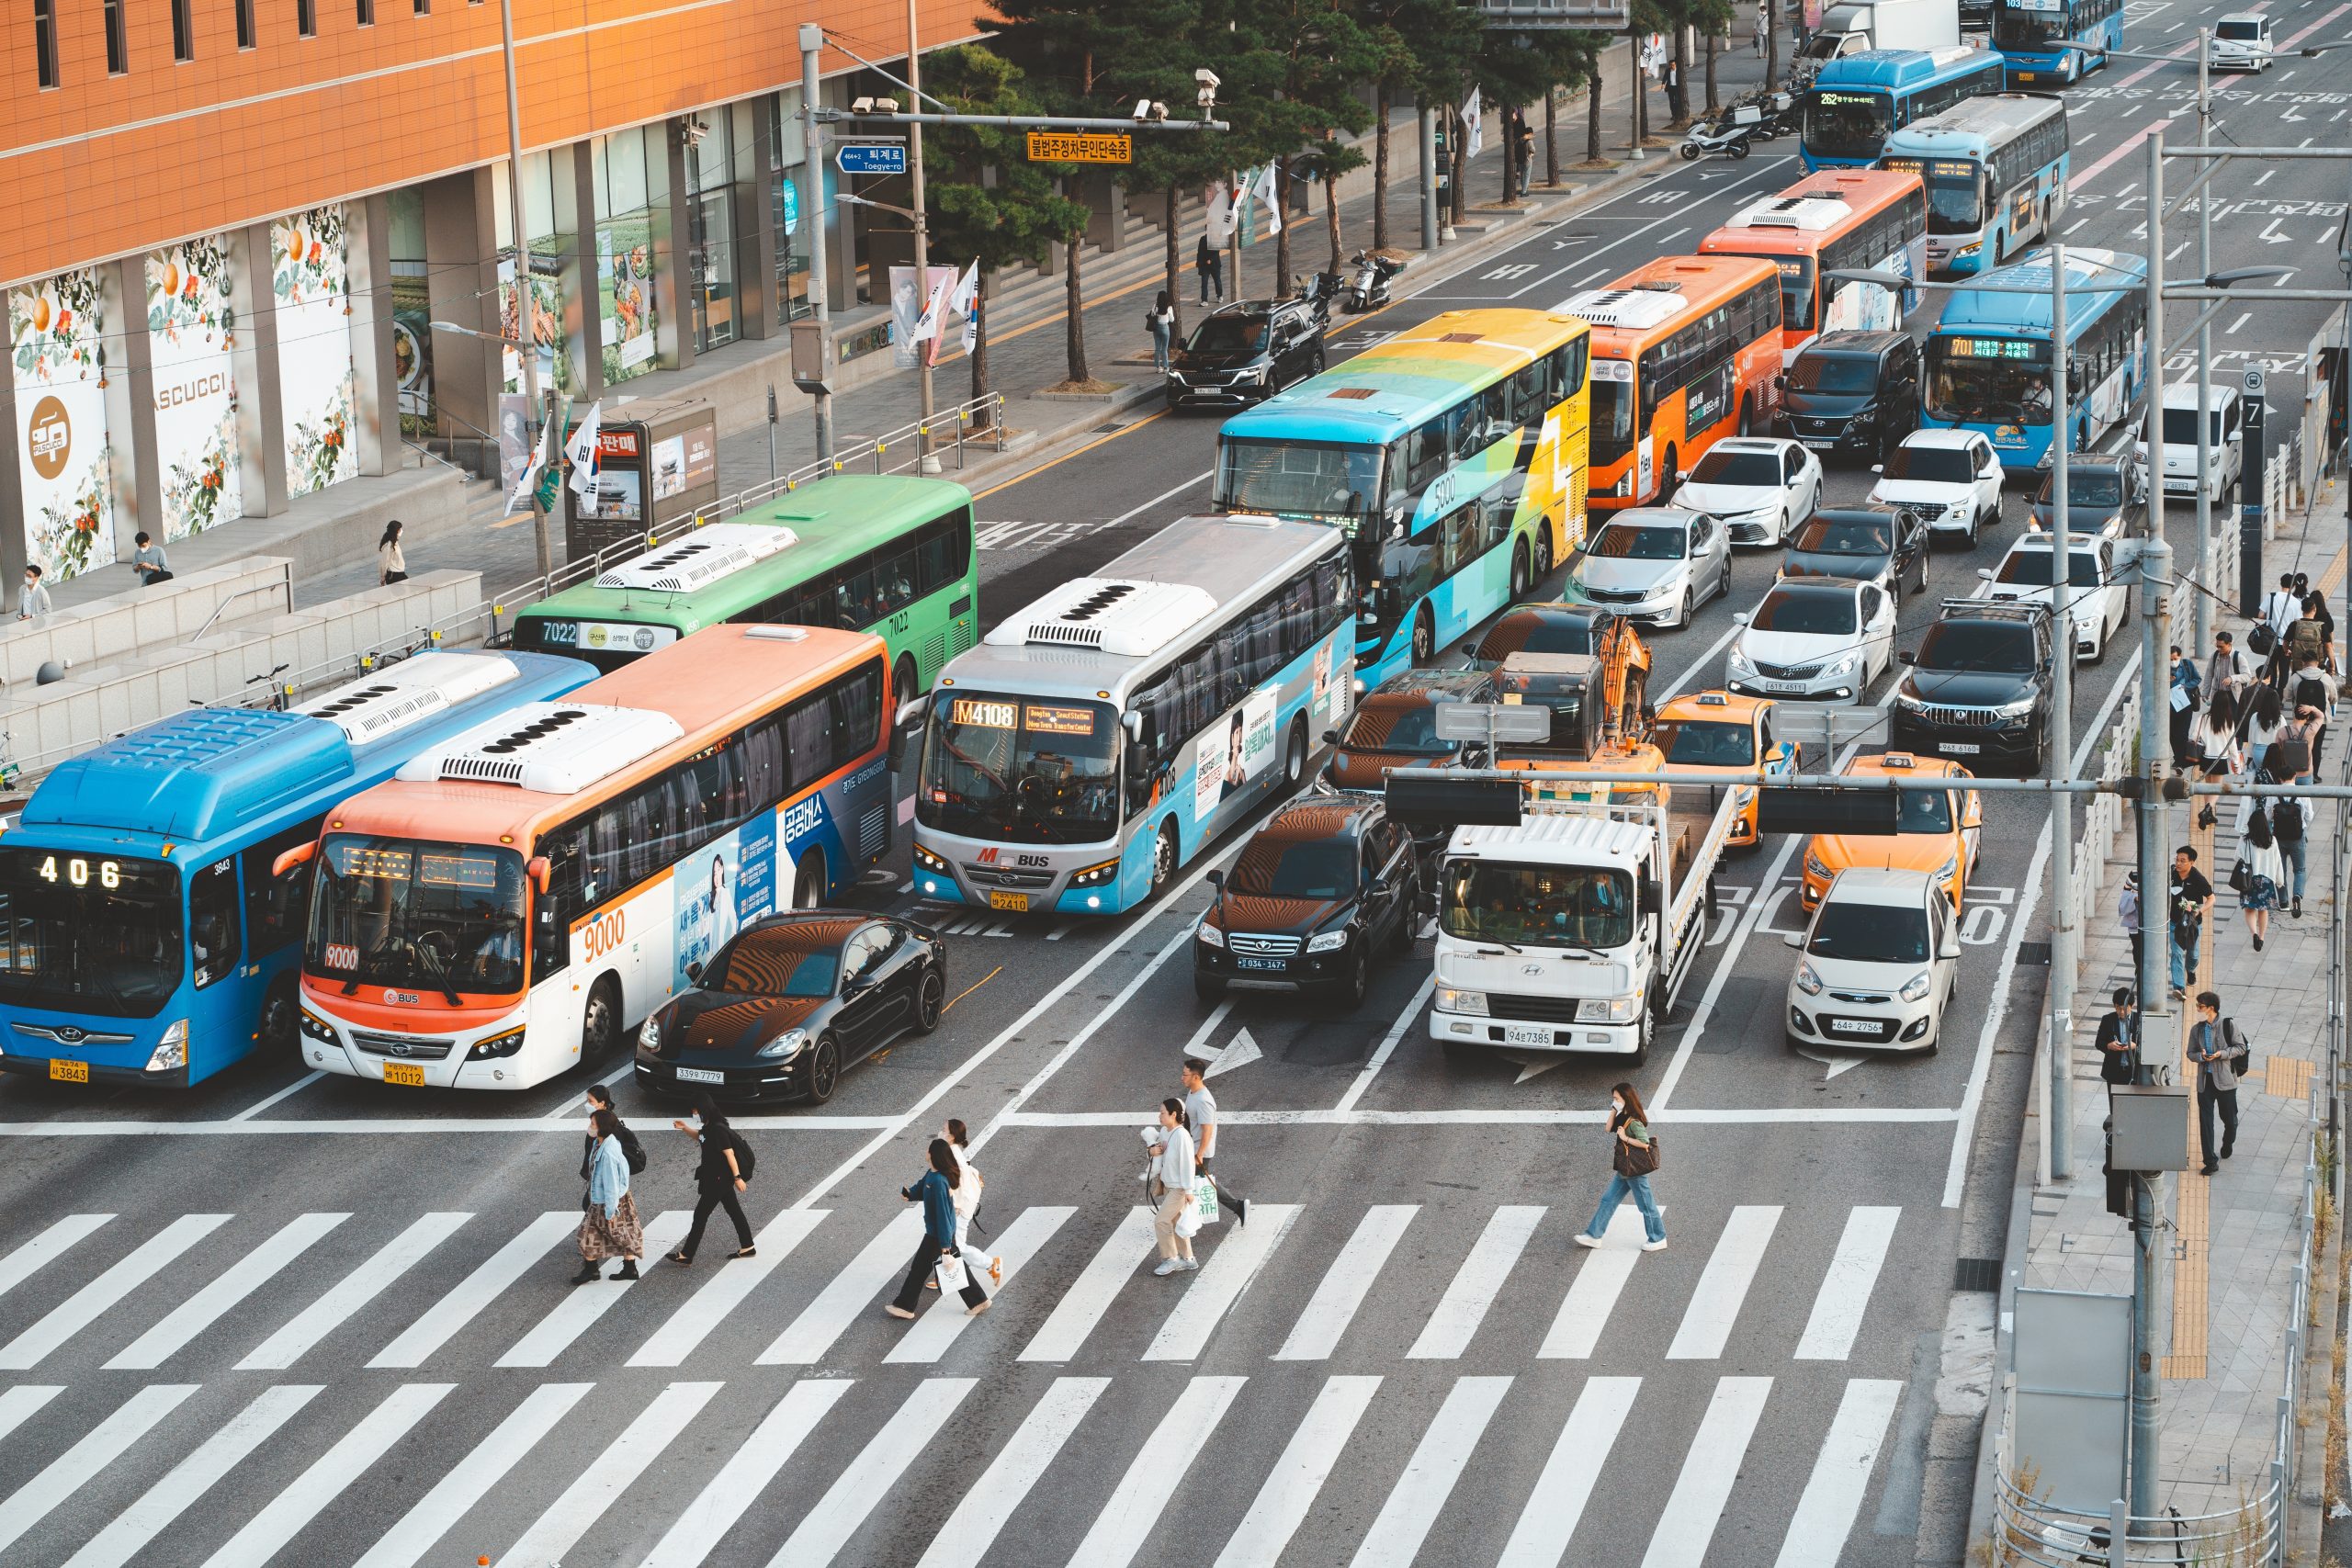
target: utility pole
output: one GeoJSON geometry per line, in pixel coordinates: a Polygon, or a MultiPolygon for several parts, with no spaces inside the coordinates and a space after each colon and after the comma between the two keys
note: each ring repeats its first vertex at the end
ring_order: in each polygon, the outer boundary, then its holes
{"type": "MultiPolygon", "coordinates": [[[[2194,635],[2188,649],[2192,657],[2201,657],[2212,645],[2211,592],[2213,588],[2213,522],[2206,479],[2211,460],[2210,399],[2212,383],[2210,310],[2202,310],[2198,329],[2196,418],[2197,422],[2197,579],[2200,590],[2191,595],[2194,635]]],[[[2198,115],[2199,145],[2212,145],[2210,91],[2210,28],[2200,27],[2198,33],[2198,115]]],[[[2199,230],[2199,278],[2214,276],[2211,242],[2212,180],[2197,193],[2199,230]]],[[[2148,226],[2150,252],[2161,253],[2161,189],[2151,186],[2148,226]]],[[[2160,511],[2163,504],[2159,446],[2151,445],[2152,505],[2160,511]]],[[[2165,379],[2163,365],[2155,366],[2152,383],[2160,387],[2165,379]]],[[[2161,337],[2152,339],[2152,353],[2163,353],[2161,337]]]]}
{"type": "MultiPolygon", "coordinates": [[[[501,0],[502,42],[509,136],[510,218],[514,248],[516,334],[521,341],[518,350],[526,406],[525,426],[526,451],[536,449],[534,422],[544,426],[552,412],[542,407],[537,367],[537,350],[523,183],[520,116],[512,0],[501,0]]],[[[546,579],[554,571],[548,512],[539,504],[537,487],[533,486],[532,509],[537,561],[540,578],[546,579]]]]}
{"type": "Polygon", "coordinates": [[[834,442],[830,387],[832,349],[830,334],[829,260],[827,254],[827,212],[821,127],[816,112],[820,95],[820,60],[824,41],[823,28],[816,24],[801,24],[797,33],[801,51],[806,190],[803,204],[810,223],[808,293],[812,303],[819,352],[824,356],[820,383],[811,391],[818,458],[829,464],[834,456],[834,442]]]}
{"type": "MultiPolygon", "coordinates": [[[[908,125],[914,261],[918,290],[927,308],[930,293],[924,171],[922,126],[917,123],[908,125]]],[[[918,345],[921,417],[918,429],[919,472],[933,475],[941,471],[940,460],[933,448],[930,427],[935,411],[932,357],[927,345],[918,345]]],[[[910,110],[920,110],[922,102],[917,0],[907,0],[908,48],[908,84],[910,93],[910,110]]],[[[944,332],[944,321],[936,324],[944,332]]]]}
{"type": "Polygon", "coordinates": [[[1420,246],[1426,252],[1433,252],[1439,245],[1435,155],[1433,141],[1434,129],[1425,94],[1417,94],[1417,135],[1420,195],[1420,246]]]}
{"type": "MultiPolygon", "coordinates": [[[[2068,509],[2070,450],[2075,429],[2069,382],[2065,248],[2062,243],[2050,246],[2052,275],[2052,405],[2056,422],[2052,434],[2052,561],[2053,623],[2052,700],[2050,724],[2056,737],[2046,751],[2045,776],[2057,783],[2070,776],[2073,747],[2071,691],[2075,645],[2071,610],[2071,560],[2068,509]]],[[[2069,1179],[2073,1171],[2072,998],[2076,969],[2075,894],[2070,795],[2063,789],[2052,791],[2050,804],[2054,901],[2052,963],[2047,1043],[2047,1125],[2050,1174],[2053,1182],[2069,1179]]]]}

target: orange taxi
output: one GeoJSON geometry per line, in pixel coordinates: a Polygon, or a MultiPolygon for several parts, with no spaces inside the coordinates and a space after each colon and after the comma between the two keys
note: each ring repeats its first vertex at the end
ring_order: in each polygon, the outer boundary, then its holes
{"type": "MultiPolygon", "coordinates": [[[[1674,697],[1657,713],[1653,739],[1666,767],[1676,772],[1785,774],[1796,771],[1797,749],[1792,742],[1776,741],[1772,733],[1773,700],[1712,691],[1674,697]]],[[[1758,795],[1753,787],[1741,788],[1738,813],[1725,843],[1732,846],[1754,846],[1758,841],[1758,795]]]]}
{"type": "MultiPolygon", "coordinates": [[[[1875,867],[1920,871],[1941,883],[1955,911],[1962,908],[1966,883],[1978,854],[1982,818],[1981,793],[1972,788],[1946,791],[1901,790],[1897,830],[1894,835],[1815,834],[1809,841],[1803,863],[1802,903],[1806,911],[1814,909],[1838,872],[1851,867],[1875,867]]],[[[1972,778],[1969,770],[1950,761],[1893,751],[1850,760],[1842,775],[1972,778]]]]}

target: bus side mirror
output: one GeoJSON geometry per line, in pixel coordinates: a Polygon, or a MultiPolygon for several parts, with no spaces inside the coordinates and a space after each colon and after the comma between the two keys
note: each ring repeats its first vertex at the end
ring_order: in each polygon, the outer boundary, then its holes
{"type": "Polygon", "coordinates": [[[316,841],[307,841],[284,851],[274,859],[272,865],[272,878],[284,877],[296,869],[310,863],[314,857],[316,851],[316,841]]]}
{"type": "Polygon", "coordinates": [[[899,728],[905,727],[910,719],[922,718],[927,713],[929,703],[928,694],[919,694],[901,704],[897,712],[895,725],[899,728]]]}
{"type": "Polygon", "coordinates": [[[1787,377],[1785,372],[1777,372],[1772,378],[1775,388],[1784,391],[1787,388],[1787,377]]]}
{"type": "Polygon", "coordinates": [[[1128,710],[1122,715],[1121,722],[1130,739],[1140,743],[1143,733],[1144,714],[1139,710],[1128,710]]]}
{"type": "Polygon", "coordinates": [[[697,960],[689,963],[686,966],[685,973],[689,980],[698,982],[704,971],[704,965],[701,961],[697,960]]]}
{"type": "Polygon", "coordinates": [[[547,856],[533,856],[526,863],[526,872],[538,893],[543,896],[548,893],[551,885],[551,863],[547,856]]]}
{"type": "Polygon", "coordinates": [[[1639,883],[1638,897],[1642,909],[1663,911],[1662,884],[1657,879],[1645,877],[1639,883]]]}

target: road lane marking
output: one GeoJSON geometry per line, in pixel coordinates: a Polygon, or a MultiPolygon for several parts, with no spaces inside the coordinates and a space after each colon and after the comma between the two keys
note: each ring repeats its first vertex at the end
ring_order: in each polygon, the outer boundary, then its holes
{"type": "MultiPolygon", "coordinates": [[[[886,1363],[936,1363],[953,1347],[957,1337],[974,1322],[958,1295],[942,1290],[937,1300],[883,1358],[886,1363]]],[[[1003,1264],[1003,1279],[989,1290],[991,1300],[1012,1282],[1017,1273],[1078,1211],[1073,1206],[1038,1206],[1024,1208],[989,1249],[1003,1264]]]]}
{"type": "Polygon", "coordinates": [[[1589,1359],[1640,1257],[1645,1232],[1637,1208],[1623,1202],[1605,1223],[1602,1247],[1587,1250],[1538,1352],[1538,1359],[1589,1359]]]}
{"type": "Polygon", "coordinates": [[[1496,1568],[1559,1568],[1594,1486],[1637,1395],[1642,1380],[1637,1377],[1590,1377],[1584,1382],[1496,1568]]]}
{"type": "Polygon", "coordinates": [[[1276,1568],[1283,1552],[1308,1512],[1319,1489],[1347,1449],[1349,1440],[1382,1382],[1379,1376],[1336,1376],[1328,1379],[1262,1483],[1246,1514],[1216,1562],[1215,1568],[1276,1568]]]}
{"type": "Polygon", "coordinates": [[[400,1385],[255,1515],[204,1563],[204,1568],[254,1568],[272,1560],[312,1520],[377,1463],[388,1450],[458,1385],[452,1383],[408,1383],[400,1385]]]}
{"type": "Polygon", "coordinates": [[[353,1568],[412,1568],[461,1519],[595,1386],[590,1382],[539,1385],[415,1504],[389,1532],[385,1533],[353,1568]]]}
{"type": "MultiPolygon", "coordinates": [[[[493,1364],[499,1367],[546,1368],[627,1293],[633,1292],[635,1282],[606,1280],[603,1289],[571,1289],[493,1364]]],[[[643,1226],[643,1270],[648,1273],[659,1266],[687,1234],[693,1215],[690,1210],[663,1211],[643,1226]]]]}
{"type": "Polygon", "coordinates": [[[1140,1205],[1130,1208],[1069,1287],[1063,1292],[1046,1320],[1016,1359],[1022,1361],[1064,1362],[1074,1359],[1091,1333],[1155,1247],[1151,1212],[1140,1205]]]}
{"type": "MultiPolygon", "coordinates": [[[[2152,121],[2140,130],[2131,134],[2086,169],[2069,178],[2066,190],[2070,197],[2142,143],[2151,132],[2165,129],[2167,120],[2152,121]]],[[[2151,64],[2137,74],[2143,74],[2157,68],[2151,64]]],[[[2136,75],[2117,85],[2128,85],[2136,75]]],[[[2072,227],[2080,227],[2080,220],[2072,227]]]]}
{"type": "Polygon", "coordinates": [[[51,1224],[38,1235],[0,1259],[0,1296],[6,1293],[50,1261],[115,1218],[115,1213],[74,1213],[51,1224]]]}
{"type": "Polygon", "coordinates": [[[697,1568],[852,1384],[851,1380],[809,1379],[796,1382],[715,1475],[643,1562],[641,1568],[697,1568]]]}
{"type": "Polygon", "coordinates": [[[588,1536],[605,1512],[647,1472],[723,1385],[715,1382],[669,1383],[566,1488],[501,1559],[516,1563],[560,1563],[564,1554],[588,1536]]]}
{"type": "Polygon", "coordinates": [[[472,1216],[468,1213],[433,1212],[421,1216],[242,1359],[236,1370],[285,1370],[408,1271],[418,1261],[472,1216]]]}
{"type": "Polygon", "coordinates": [[[21,1371],[32,1368],[64,1343],[105,1320],[110,1309],[232,1218],[230,1214],[186,1214],[175,1219],[0,1348],[0,1370],[21,1371]]]}
{"type": "Polygon", "coordinates": [[[1839,1561],[1864,1497],[1885,1432],[1904,1389],[1902,1382],[1894,1380],[1855,1380],[1849,1382],[1794,1512],[1774,1568],[1832,1568],[1839,1561]]]}
{"type": "MultiPolygon", "coordinates": [[[[965,1568],[984,1559],[994,1541],[1109,1383],[1110,1378],[1060,1377],[1025,1416],[1019,1428],[968,1491],[933,1540],[915,1568],[965,1568]]],[[[673,1564],[649,1562],[643,1568],[690,1568],[702,1562],[716,1536],[703,1533],[691,1559],[682,1554],[673,1564]]],[[[738,1514],[752,1498],[748,1491],[736,1507],[738,1514]]]]}
{"type": "Polygon", "coordinates": [[[1142,1549],[1209,1436],[1247,1380],[1240,1376],[1194,1377],[1142,1446],[1069,1561],[1069,1568],[1127,1568],[1142,1549]]]}
{"type": "Polygon", "coordinates": [[[879,1294],[904,1271],[923,1232],[924,1217],[919,1206],[897,1213],[754,1360],[757,1365],[814,1365],[821,1361],[839,1336],[873,1308],[879,1294]]]}
{"type": "MultiPolygon", "coordinates": [[[[1585,1109],[1510,1107],[1476,1109],[1236,1111],[1219,1110],[1220,1125],[1267,1126],[1600,1125],[1609,1118],[1607,1108],[1585,1109]]],[[[1687,1124],[1740,1125],[1950,1122],[1961,1114],[1956,1109],[1933,1107],[1893,1108],[1857,1106],[1675,1110],[1675,1121],[1687,1124]]],[[[1108,1128],[1132,1132],[1149,1112],[1140,1110],[1075,1112],[1026,1112],[1006,1119],[1006,1126],[1036,1129],[1108,1128]]]]}
{"type": "Polygon", "coordinates": [[[0,1439],[4,1439],[25,1421],[43,1408],[64,1390],[62,1385],[40,1386],[17,1385],[0,1392],[0,1439]]]}
{"type": "Polygon", "coordinates": [[[1410,1568],[1480,1438],[1514,1380],[1509,1376],[1458,1378],[1388,1495],[1352,1562],[1352,1568],[1410,1568]]]}
{"type": "Polygon", "coordinates": [[[769,1568],[823,1568],[832,1562],[877,1505],[892,1496],[910,1466],[934,1442],[978,1382],[973,1379],[935,1379],[921,1382],[843,1471],[771,1560],[769,1568]]]}
{"type": "Polygon", "coordinates": [[[1434,989],[1434,974],[1433,970],[1396,1018],[1373,1055],[1342,1096],[1336,1109],[1342,1114],[1351,1112],[1397,1047],[1403,1036],[1429,1004],[1434,989]]]}
{"type": "Polygon", "coordinates": [[[1282,1240],[1301,1211],[1298,1205],[1252,1204],[1250,1212],[1261,1217],[1254,1223],[1226,1227],[1229,1231],[1196,1273],[1141,1359],[1145,1360],[1194,1360],[1201,1355],[1216,1327],[1245,1292],[1270,1255],[1282,1240]]]}
{"type": "Polygon", "coordinates": [[[1495,1210],[1407,1355],[1408,1359],[1457,1359],[1464,1354],[1547,1210],[1544,1205],[1501,1205],[1495,1210]]]}
{"type": "Polygon", "coordinates": [[[743,1301],[831,1212],[828,1210],[787,1209],[756,1232],[754,1258],[729,1258],[719,1264],[713,1277],[678,1307],[627,1363],[634,1367],[676,1367],[721,1324],[730,1320],[743,1301]]]}
{"type": "Polygon", "coordinates": [[[69,1449],[0,1504],[0,1551],[4,1551],[109,1465],[198,1389],[198,1384],[152,1384],[141,1388],[69,1449]]]}
{"type": "Polygon", "coordinates": [[[1719,1379],[1707,1410],[1693,1438],[1642,1562],[1642,1568],[1704,1568],[1709,1546],[1774,1381],[1765,1377],[1726,1377],[1719,1379]]]}
{"type": "Polygon", "coordinates": [[[216,1428],[198,1447],[69,1559],[64,1568],[120,1568],[139,1559],[150,1543],[322,1392],[323,1385],[280,1385],[266,1389],[226,1424],[216,1428]]]}
{"type": "Polygon", "coordinates": [[[328,1076],[323,1069],[309,1072],[283,1089],[229,1118],[232,1122],[247,1121],[328,1076]]]}
{"type": "Polygon", "coordinates": [[[1851,1210],[1793,1357],[1799,1360],[1847,1360],[1861,1325],[1870,1298],[1890,1247],[1902,1211],[1899,1206],[1856,1206],[1851,1210]]]}
{"type": "Polygon", "coordinates": [[[1719,1359],[1783,1210],[1778,1205],[1735,1205],[1693,1291],[1678,1331],[1666,1355],[1668,1359],[1719,1359]]]}
{"type": "Polygon", "coordinates": [[[151,1370],[158,1366],[347,1219],[348,1213],[310,1213],[297,1215],[257,1248],[232,1263],[229,1269],[184,1302],[105,1365],[110,1370],[151,1370]]]}
{"type": "Polygon", "coordinates": [[[418,1319],[367,1364],[371,1368],[413,1368],[456,1336],[513,1283],[539,1264],[557,1243],[572,1235],[580,1225],[579,1211],[544,1212],[431,1306],[418,1319]]]}
{"type": "Polygon", "coordinates": [[[1419,1204],[1372,1205],[1339,1253],[1293,1326],[1283,1346],[1272,1356],[1274,1360],[1322,1360],[1329,1358],[1356,1314],[1374,1280],[1385,1276],[1387,1261],[1412,1219],[1420,1212],[1419,1204]]]}

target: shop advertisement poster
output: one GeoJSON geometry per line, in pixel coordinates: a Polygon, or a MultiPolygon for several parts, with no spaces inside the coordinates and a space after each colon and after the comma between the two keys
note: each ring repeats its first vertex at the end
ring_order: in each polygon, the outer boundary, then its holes
{"type": "Polygon", "coordinates": [[[919,285],[915,269],[910,265],[893,265],[889,270],[890,286],[892,360],[894,368],[907,369],[918,367],[922,353],[914,337],[932,291],[944,283],[952,289],[959,277],[958,269],[952,265],[929,267],[927,283],[919,285]]]}
{"type": "MultiPolygon", "coordinates": [[[[559,259],[551,250],[543,254],[535,247],[553,244],[553,241],[537,241],[531,256],[532,341],[537,344],[537,373],[542,394],[550,388],[570,396],[571,391],[559,259]]],[[[513,259],[509,256],[499,263],[501,331],[503,336],[519,341],[524,337],[516,308],[513,259]]],[[[504,391],[518,394],[525,392],[521,351],[510,347],[503,350],[504,391]]]]}
{"type": "Polygon", "coordinates": [[[393,349],[402,434],[413,437],[424,436],[433,411],[431,305],[428,277],[396,272],[390,283],[394,314],[393,349]]]}
{"type": "Polygon", "coordinates": [[[665,500],[684,493],[686,489],[685,439],[682,434],[666,437],[653,442],[651,451],[652,492],[656,501],[665,500]]]}
{"type": "Polygon", "coordinates": [[[271,284],[276,311],[279,383],[285,431],[288,495],[300,496],[357,475],[357,463],[352,438],[355,383],[351,341],[347,234],[344,207],[336,203],[287,217],[271,225],[271,284]]]}
{"type": "Polygon", "coordinates": [[[683,989],[691,983],[687,972],[689,964],[706,964],[748,922],[770,913],[774,908],[775,844],[774,817],[763,815],[682,860],[673,869],[673,989],[683,989]]]}
{"type": "Polygon", "coordinates": [[[1270,764],[1274,750],[1273,733],[1277,697],[1270,691],[1252,694],[1223,722],[1208,728],[1196,742],[1194,822],[1204,822],[1270,764]]]}
{"type": "Polygon", "coordinates": [[[151,253],[145,259],[147,326],[154,397],[154,430],[166,544],[242,516],[241,469],[237,428],[238,403],[232,357],[233,333],[232,282],[224,239],[211,235],[151,253]]]}
{"type": "Polygon", "coordinates": [[[10,292],[7,301],[21,499],[28,561],[40,564],[51,580],[60,581],[115,560],[110,454],[105,404],[104,306],[98,273],[80,268],[10,292]]]}
{"type": "Polygon", "coordinates": [[[614,383],[655,367],[657,317],[651,256],[650,216],[640,214],[616,220],[597,229],[605,380],[614,383]]]}

